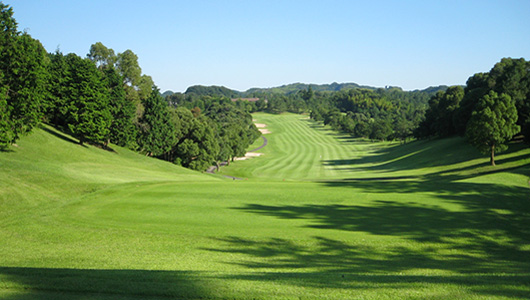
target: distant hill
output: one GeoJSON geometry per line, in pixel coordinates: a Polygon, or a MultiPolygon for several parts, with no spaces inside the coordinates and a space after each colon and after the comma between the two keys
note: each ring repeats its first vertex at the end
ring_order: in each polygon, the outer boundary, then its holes
{"type": "Polygon", "coordinates": [[[432,87],[432,86],[422,90],[415,90],[412,92],[424,92],[430,94],[435,94],[439,91],[446,91],[448,88],[448,86],[444,85],[439,85],[441,86],[436,86],[432,87]]]}
{"type": "MultiPolygon", "coordinates": [[[[317,84],[295,83],[284,85],[278,87],[262,88],[252,88],[242,92],[222,86],[207,86],[197,85],[191,86],[186,90],[184,94],[193,94],[201,96],[223,96],[228,98],[251,97],[257,94],[270,93],[289,95],[302,90],[307,90],[310,86],[314,92],[333,92],[354,89],[361,89],[378,90],[383,89],[387,91],[391,91],[395,90],[399,91],[403,91],[400,87],[388,86],[383,88],[361,85],[354,83],[339,83],[335,82],[330,84],[317,84]]],[[[413,93],[425,93],[431,95],[436,93],[439,91],[444,91],[449,87],[445,85],[441,85],[439,86],[429,87],[425,89],[410,91],[413,93]]],[[[162,96],[168,96],[175,93],[171,91],[165,91],[162,96]]]]}
{"type": "Polygon", "coordinates": [[[319,92],[330,91],[336,91],[354,89],[362,88],[371,89],[377,89],[374,87],[366,86],[362,86],[358,84],[354,83],[337,83],[335,82],[330,84],[314,84],[296,83],[285,85],[279,87],[265,88],[252,88],[246,91],[245,94],[260,93],[269,93],[290,94],[295,93],[301,90],[306,90],[310,87],[315,91],[321,91],[319,92]]]}
{"type": "Polygon", "coordinates": [[[222,96],[230,98],[234,98],[241,97],[242,93],[238,91],[234,90],[232,90],[223,86],[208,86],[196,85],[188,88],[185,92],[185,94],[195,94],[201,96],[222,96]]]}
{"type": "Polygon", "coordinates": [[[162,94],[163,97],[169,96],[173,94],[174,94],[174,92],[170,90],[166,91],[163,93],[162,94]]]}

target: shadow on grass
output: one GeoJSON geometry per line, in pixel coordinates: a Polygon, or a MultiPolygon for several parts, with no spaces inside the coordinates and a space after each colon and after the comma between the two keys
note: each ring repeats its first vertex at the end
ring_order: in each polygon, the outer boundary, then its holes
{"type": "MultiPolygon", "coordinates": [[[[270,205],[251,203],[233,209],[253,214],[289,220],[305,220],[305,227],[326,230],[336,230],[348,232],[364,232],[373,235],[397,237],[404,243],[375,245],[361,241],[341,241],[319,236],[308,242],[301,243],[291,240],[273,238],[261,240],[242,239],[234,237],[219,240],[226,244],[225,248],[207,250],[245,255],[247,260],[230,263],[256,270],[263,269],[264,273],[257,275],[247,275],[240,278],[250,280],[277,280],[280,275],[293,284],[353,288],[372,285],[396,285],[400,288],[410,288],[409,284],[460,285],[476,293],[488,296],[505,296],[525,299],[530,293],[530,188],[499,184],[464,182],[465,176],[435,174],[431,176],[363,178],[321,183],[328,188],[352,189],[352,195],[359,193],[377,194],[380,199],[364,205],[322,204],[284,205],[270,205]],[[389,194],[414,194],[439,199],[439,203],[429,201],[422,204],[420,196],[413,201],[390,201],[389,194]],[[382,276],[415,270],[429,270],[451,274],[447,276],[382,276]],[[268,274],[271,269],[279,271],[268,274]],[[300,274],[292,272],[300,269],[300,274]]],[[[492,169],[479,175],[501,171],[514,173],[527,174],[528,165],[498,170],[492,169]]]]}
{"type": "MultiPolygon", "coordinates": [[[[448,295],[453,291],[464,290],[473,294],[509,296],[522,300],[530,294],[530,277],[527,260],[528,253],[516,253],[518,265],[513,258],[508,268],[500,261],[492,261],[488,258],[478,258],[471,248],[480,249],[488,243],[496,242],[475,240],[469,245],[470,254],[452,254],[441,256],[439,252],[455,253],[451,244],[447,244],[443,249],[426,246],[415,249],[395,246],[385,247],[365,245],[361,243],[353,244],[318,236],[309,245],[295,242],[291,240],[274,238],[263,240],[255,240],[232,237],[217,240],[225,243],[226,247],[222,249],[207,249],[216,252],[243,255],[248,259],[228,262],[231,264],[250,269],[251,273],[225,275],[223,279],[263,282],[274,282],[285,285],[329,289],[359,289],[372,290],[377,294],[378,290],[391,289],[397,298],[407,298],[398,295],[407,295],[407,290],[424,289],[429,285],[427,294],[432,294],[441,289],[443,294],[448,295]],[[433,275],[427,270],[439,270],[452,271],[447,275],[433,275]],[[405,274],[411,270],[423,270],[424,275],[415,275],[405,274]]],[[[502,258],[510,257],[511,253],[503,252],[502,258]]]]}
{"type": "MultiPolygon", "coordinates": [[[[327,205],[312,204],[275,206],[259,204],[249,204],[235,209],[250,213],[284,219],[303,219],[308,221],[306,227],[313,228],[369,233],[375,235],[395,236],[419,242],[427,242],[441,244],[450,249],[454,249],[473,254],[468,257],[461,257],[462,263],[454,264],[445,262],[438,264],[434,261],[430,267],[458,272],[470,272],[503,270],[509,272],[530,272],[530,248],[520,248],[530,243],[530,189],[500,185],[459,182],[382,181],[335,182],[326,183],[332,187],[353,187],[361,191],[380,194],[383,200],[386,193],[429,193],[436,192],[437,197],[451,203],[459,204],[461,209],[454,211],[436,205],[413,202],[400,202],[384,200],[374,201],[368,206],[335,204],[327,205]]],[[[394,257],[386,257],[382,262],[386,268],[393,265],[394,257]]],[[[397,265],[407,268],[417,268],[416,265],[399,262],[397,265]]],[[[378,269],[369,268],[361,271],[373,271],[378,269]]]]}
{"type": "MultiPolygon", "coordinates": [[[[481,154],[461,137],[450,138],[430,141],[414,141],[409,143],[376,150],[369,154],[357,159],[351,159],[329,160],[323,162],[324,166],[338,167],[342,170],[396,171],[413,170],[432,167],[450,166],[455,164],[468,162],[477,159],[483,159],[488,157],[481,154]]],[[[530,158],[530,153],[525,150],[529,147],[522,143],[512,143],[507,151],[498,154],[497,165],[530,158]],[[502,158],[502,156],[516,155],[519,151],[525,154],[510,158],[502,158]]],[[[489,166],[489,162],[485,162],[477,165],[472,165],[461,170],[489,166]]]]}
{"type": "MultiPolygon", "coordinates": [[[[57,129],[53,129],[49,126],[41,125],[40,128],[46,132],[64,141],[75,144],[82,147],[87,148],[88,148],[88,146],[84,144],[83,145],[79,144],[79,141],[65,133],[62,132],[57,129]]],[[[110,147],[102,144],[94,143],[88,143],[93,146],[106,151],[116,153],[116,151],[110,147]]]]}
{"type": "MultiPolygon", "coordinates": [[[[64,133],[58,131],[47,126],[43,125],[41,125],[40,128],[44,131],[64,141],[78,145],[79,145],[79,141],[64,133]]],[[[84,148],[88,147],[85,145],[83,145],[84,148]]]]}
{"type": "Polygon", "coordinates": [[[3,296],[2,300],[47,299],[159,299],[200,299],[209,297],[208,291],[211,287],[195,272],[173,271],[123,270],[60,269],[39,268],[0,267],[0,280],[2,287],[0,294],[13,294],[9,296],[3,296]]]}

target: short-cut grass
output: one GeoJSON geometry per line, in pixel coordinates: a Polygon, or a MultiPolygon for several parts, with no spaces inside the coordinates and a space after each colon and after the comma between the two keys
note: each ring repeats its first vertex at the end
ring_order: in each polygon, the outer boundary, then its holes
{"type": "Polygon", "coordinates": [[[498,156],[498,167],[489,166],[488,161],[460,138],[407,143],[373,143],[340,135],[299,115],[285,114],[279,115],[257,114],[253,118],[269,127],[268,145],[261,150],[263,156],[233,163],[220,172],[248,180],[232,180],[188,170],[113,146],[114,152],[76,145],[73,139],[47,127],[21,140],[18,146],[0,154],[0,298],[13,300],[28,299],[465,299],[524,299],[530,296],[530,195],[530,150],[523,144],[512,144],[507,152],[498,156]]]}

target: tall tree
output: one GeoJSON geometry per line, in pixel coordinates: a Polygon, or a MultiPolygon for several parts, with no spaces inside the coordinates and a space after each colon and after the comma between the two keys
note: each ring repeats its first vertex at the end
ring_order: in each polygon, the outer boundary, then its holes
{"type": "Polygon", "coordinates": [[[90,50],[87,56],[92,61],[100,68],[104,68],[107,66],[113,66],[117,62],[117,58],[115,53],[113,49],[108,48],[101,43],[102,42],[98,42],[90,46],[90,50]]]}
{"type": "Polygon", "coordinates": [[[108,94],[103,84],[101,76],[96,67],[90,60],[82,58],[74,54],[69,54],[65,57],[68,70],[67,81],[65,82],[67,90],[67,102],[68,106],[67,117],[67,121],[68,127],[74,136],[78,137],[80,145],[85,142],[104,143],[108,135],[112,117],[109,110],[109,105],[108,94]]]}
{"type": "Polygon", "coordinates": [[[520,128],[516,123],[518,118],[514,100],[508,94],[498,94],[491,90],[488,94],[479,99],[475,109],[472,114],[467,126],[466,135],[471,144],[478,148],[481,152],[490,154],[490,161],[491,165],[495,166],[495,153],[506,150],[506,144],[515,134],[519,132],[520,128]]]}
{"type": "Polygon", "coordinates": [[[522,58],[517,59],[509,58],[504,58],[491,69],[490,74],[491,81],[494,82],[493,90],[500,94],[501,93],[506,93],[514,100],[518,113],[518,125],[523,126],[530,118],[530,62],[522,58]]]}
{"type": "Polygon", "coordinates": [[[112,117],[109,132],[108,140],[112,143],[132,149],[136,149],[136,140],[137,130],[134,121],[136,109],[135,105],[127,99],[124,87],[122,78],[115,68],[108,67],[103,70],[104,83],[109,95],[109,109],[112,117]]]}
{"type": "Polygon", "coordinates": [[[28,34],[17,32],[17,22],[13,17],[13,11],[11,7],[0,2],[0,90],[1,94],[0,99],[0,148],[4,148],[13,143],[22,135],[29,133],[40,121],[43,115],[46,74],[46,53],[42,45],[28,34]]]}
{"type": "Polygon", "coordinates": [[[160,156],[170,151],[175,142],[175,133],[172,125],[170,112],[167,103],[160,94],[159,89],[153,85],[151,94],[143,103],[145,109],[143,115],[139,121],[139,130],[138,143],[141,151],[151,156],[160,156]]]}
{"type": "Polygon", "coordinates": [[[489,73],[476,73],[467,80],[465,89],[464,90],[464,95],[457,110],[455,112],[453,118],[453,124],[457,133],[462,136],[464,136],[466,131],[468,121],[469,121],[477,103],[478,103],[479,99],[488,93],[492,87],[492,83],[489,79],[489,73]]]}
{"type": "Polygon", "coordinates": [[[123,51],[125,52],[117,54],[117,66],[118,70],[123,77],[125,83],[135,86],[137,86],[140,80],[141,76],[141,69],[138,63],[138,56],[134,52],[130,50],[123,51]]]}
{"type": "Polygon", "coordinates": [[[47,69],[48,74],[47,91],[46,96],[48,97],[45,118],[46,116],[47,121],[54,125],[65,129],[67,126],[67,118],[68,104],[67,106],[68,94],[67,81],[69,81],[69,75],[68,67],[65,56],[61,52],[57,51],[54,53],[50,53],[48,56],[50,62],[47,69]]]}

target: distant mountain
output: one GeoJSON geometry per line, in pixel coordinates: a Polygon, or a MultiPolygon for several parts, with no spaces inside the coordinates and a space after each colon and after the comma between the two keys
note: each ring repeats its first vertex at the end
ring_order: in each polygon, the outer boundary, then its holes
{"type": "Polygon", "coordinates": [[[222,96],[230,98],[234,98],[241,97],[242,93],[238,91],[234,90],[232,90],[223,86],[208,86],[196,85],[188,88],[185,92],[185,94],[195,94],[201,96],[222,96]]]}
{"type": "Polygon", "coordinates": [[[174,92],[170,90],[166,91],[163,93],[162,94],[163,97],[169,96],[173,94],[174,94],[174,92]]]}
{"type": "MultiPolygon", "coordinates": [[[[360,85],[356,83],[337,83],[336,82],[329,84],[316,84],[296,83],[284,85],[278,87],[264,88],[252,88],[246,91],[242,92],[222,86],[205,86],[199,85],[191,86],[186,90],[184,94],[193,94],[201,96],[221,96],[230,98],[251,97],[257,94],[264,94],[272,93],[288,95],[295,93],[302,90],[307,90],[310,86],[314,92],[333,92],[354,89],[385,90],[389,92],[394,91],[403,91],[400,87],[388,86],[380,88],[370,86],[360,85]]],[[[444,91],[449,87],[445,85],[441,85],[439,86],[429,87],[425,89],[410,91],[413,93],[424,93],[432,95],[440,91],[444,91]]],[[[171,91],[167,91],[162,94],[165,96],[175,94],[171,91]]]]}
{"type": "Polygon", "coordinates": [[[260,93],[271,93],[288,94],[292,94],[297,92],[301,90],[307,90],[310,86],[313,91],[318,91],[322,92],[327,91],[336,91],[362,88],[375,90],[375,87],[366,86],[362,86],[358,84],[354,83],[337,83],[336,82],[329,84],[314,84],[296,83],[285,85],[279,87],[265,88],[252,88],[246,91],[245,94],[260,93]]]}
{"type": "Polygon", "coordinates": [[[415,90],[412,92],[424,92],[430,94],[435,94],[439,91],[446,91],[448,88],[448,86],[444,85],[439,85],[441,86],[436,86],[432,87],[432,86],[422,90],[415,90]]]}

